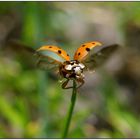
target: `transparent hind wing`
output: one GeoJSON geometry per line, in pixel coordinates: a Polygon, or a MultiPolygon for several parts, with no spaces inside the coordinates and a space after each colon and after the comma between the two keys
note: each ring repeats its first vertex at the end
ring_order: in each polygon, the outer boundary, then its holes
{"type": "Polygon", "coordinates": [[[87,69],[92,70],[96,69],[97,68],[105,62],[118,48],[120,46],[116,44],[112,44],[114,45],[107,46],[103,48],[96,52],[92,51],[88,54],[88,56],[81,62],[86,65],[87,69]]]}
{"type": "Polygon", "coordinates": [[[38,60],[36,66],[37,64],[37,67],[43,70],[52,70],[57,72],[59,68],[59,65],[63,64],[62,63],[62,62],[56,60],[51,57],[44,55],[43,55],[39,53],[37,53],[38,60]]]}
{"type": "MultiPolygon", "coordinates": [[[[27,63],[28,65],[28,62],[31,66],[45,70],[54,70],[54,72],[57,71],[58,68],[60,64],[61,64],[63,63],[58,60],[54,59],[54,58],[47,55],[48,54],[43,54],[43,52],[45,52],[46,48],[45,47],[44,51],[37,51],[35,50],[30,46],[26,45],[19,41],[14,39],[9,39],[11,40],[8,40],[7,44],[11,50],[12,50],[17,53],[15,54],[19,56],[24,60],[25,64],[27,63]],[[24,59],[25,57],[27,59],[24,59]]],[[[62,50],[62,52],[65,53],[61,56],[66,57],[66,52],[62,50]]],[[[70,56],[67,56],[67,60],[69,57],[70,56]]],[[[42,49],[44,48],[39,48],[42,49]]]]}

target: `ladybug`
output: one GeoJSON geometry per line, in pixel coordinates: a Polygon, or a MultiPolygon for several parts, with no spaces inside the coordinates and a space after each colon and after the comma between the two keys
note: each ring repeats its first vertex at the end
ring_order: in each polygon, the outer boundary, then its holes
{"type": "Polygon", "coordinates": [[[118,47],[118,45],[116,44],[105,47],[96,52],[94,52],[93,48],[103,45],[99,42],[95,41],[91,42],[90,42],[82,44],[76,51],[72,60],[71,60],[69,55],[67,52],[60,48],[56,46],[49,45],[40,47],[37,51],[36,51],[39,57],[37,64],[39,67],[43,67],[42,66],[46,69],[58,69],[59,71],[60,76],[61,76],[67,80],[62,84],[62,88],[65,89],[74,88],[71,86],[67,86],[70,79],[71,80],[76,80],[77,83],[79,83],[77,87],[77,88],[81,87],[84,83],[84,77],[85,79],[84,73],[83,75],[84,70],[93,70],[108,58],[112,52],[116,50],[118,47]],[[62,61],[58,60],[47,54],[43,53],[44,52],[48,51],[54,53],[61,58],[62,58],[62,61]]]}

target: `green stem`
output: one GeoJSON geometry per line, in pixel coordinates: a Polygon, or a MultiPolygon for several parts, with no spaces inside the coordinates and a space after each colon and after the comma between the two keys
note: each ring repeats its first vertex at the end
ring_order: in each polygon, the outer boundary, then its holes
{"type": "Polygon", "coordinates": [[[66,122],[65,127],[62,138],[66,138],[67,136],[70,125],[71,120],[74,108],[76,100],[77,91],[76,86],[76,82],[77,81],[73,80],[73,90],[71,98],[71,102],[69,110],[68,115],[66,122]]]}

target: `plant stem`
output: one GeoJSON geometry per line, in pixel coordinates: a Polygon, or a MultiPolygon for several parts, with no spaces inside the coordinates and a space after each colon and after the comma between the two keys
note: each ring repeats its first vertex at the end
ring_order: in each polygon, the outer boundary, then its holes
{"type": "Polygon", "coordinates": [[[69,110],[68,115],[66,122],[65,127],[62,138],[66,138],[67,136],[70,125],[71,120],[74,108],[76,100],[77,91],[76,86],[76,82],[77,81],[73,80],[73,89],[71,98],[71,102],[69,110]]]}

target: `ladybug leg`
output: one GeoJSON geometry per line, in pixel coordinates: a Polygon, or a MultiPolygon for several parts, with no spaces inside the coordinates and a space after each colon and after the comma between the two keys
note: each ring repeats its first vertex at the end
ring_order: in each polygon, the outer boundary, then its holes
{"type": "MultiPolygon", "coordinates": [[[[70,79],[67,79],[62,85],[63,90],[64,89],[69,89],[74,87],[72,86],[66,87],[70,79]]],[[[85,83],[83,79],[82,79],[79,81],[76,82],[82,83],[80,85],[75,88],[78,89],[79,88],[85,83]]]]}
{"type": "Polygon", "coordinates": [[[66,87],[70,79],[67,79],[62,85],[63,90],[64,89],[69,89],[74,87],[72,86],[66,87]]]}
{"type": "Polygon", "coordinates": [[[69,81],[69,79],[67,79],[62,85],[63,90],[64,89],[68,89],[73,87],[66,87],[69,81]]]}
{"type": "Polygon", "coordinates": [[[62,85],[63,90],[64,89],[68,89],[66,87],[69,81],[69,79],[67,79],[62,85]]]}
{"type": "Polygon", "coordinates": [[[77,85],[77,90],[79,88],[85,83],[83,79],[79,79],[81,80],[77,82],[81,83],[78,87],[77,85]]]}

